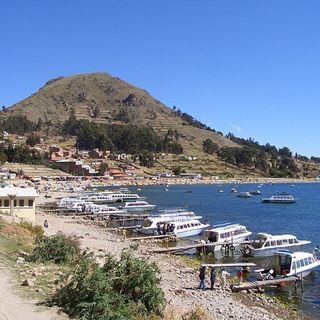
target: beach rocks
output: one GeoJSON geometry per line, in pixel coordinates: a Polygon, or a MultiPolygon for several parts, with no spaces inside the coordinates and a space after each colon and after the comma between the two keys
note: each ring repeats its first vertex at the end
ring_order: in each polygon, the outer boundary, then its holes
{"type": "Polygon", "coordinates": [[[24,286],[34,287],[34,283],[32,279],[28,278],[24,280],[21,285],[24,286]]]}

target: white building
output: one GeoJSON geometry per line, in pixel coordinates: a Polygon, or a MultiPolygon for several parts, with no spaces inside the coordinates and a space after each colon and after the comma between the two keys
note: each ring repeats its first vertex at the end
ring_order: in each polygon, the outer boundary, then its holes
{"type": "Polygon", "coordinates": [[[9,186],[5,186],[7,187],[0,188],[0,209],[1,213],[10,215],[14,217],[18,217],[24,220],[34,223],[35,221],[35,200],[38,195],[34,188],[24,188],[9,186]]]}

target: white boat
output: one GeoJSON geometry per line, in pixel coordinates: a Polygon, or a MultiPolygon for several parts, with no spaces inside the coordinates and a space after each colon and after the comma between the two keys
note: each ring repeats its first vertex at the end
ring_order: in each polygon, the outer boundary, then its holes
{"type": "Polygon", "coordinates": [[[299,240],[293,235],[289,234],[277,235],[273,235],[266,233],[258,233],[256,239],[245,244],[242,244],[240,250],[244,256],[266,256],[271,255],[276,252],[280,249],[289,249],[295,247],[306,245],[311,243],[311,241],[305,240],[299,240]]]}
{"type": "Polygon", "coordinates": [[[256,190],[254,191],[250,191],[248,192],[252,195],[261,195],[261,191],[260,190],[256,190]]]}
{"type": "Polygon", "coordinates": [[[93,215],[102,216],[119,215],[124,214],[127,212],[124,210],[119,210],[118,208],[114,207],[101,207],[101,208],[95,211],[93,215]]]}
{"type": "MultiPolygon", "coordinates": [[[[233,245],[237,245],[244,241],[248,239],[252,232],[247,230],[246,226],[239,224],[225,224],[225,225],[213,227],[203,233],[202,239],[207,243],[215,243],[215,242],[219,243],[223,242],[232,243],[233,245]]],[[[214,250],[218,250],[222,248],[222,244],[214,246],[214,250]]]]}
{"type": "Polygon", "coordinates": [[[89,201],[91,201],[95,203],[113,203],[120,202],[135,201],[144,199],[137,194],[125,193],[120,193],[100,192],[102,193],[91,195],[83,198],[89,201]]]}
{"type": "Polygon", "coordinates": [[[156,205],[149,204],[148,202],[144,201],[134,201],[130,202],[126,202],[124,206],[120,207],[128,212],[136,212],[149,211],[153,210],[156,206],[156,205]]]}
{"type": "Polygon", "coordinates": [[[266,268],[255,270],[256,274],[259,279],[269,279],[293,276],[305,277],[314,269],[320,266],[320,261],[314,254],[306,252],[292,252],[284,250],[275,253],[273,259],[267,264],[266,268]]]}
{"type": "Polygon", "coordinates": [[[282,192],[283,193],[279,193],[268,198],[262,198],[262,202],[265,203],[293,203],[296,201],[294,197],[288,193],[282,192]]]}
{"type": "Polygon", "coordinates": [[[250,192],[239,192],[237,195],[237,197],[244,198],[251,198],[252,196],[250,192]]]}
{"type": "Polygon", "coordinates": [[[199,220],[195,219],[187,221],[178,221],[170,223],[168,224],[171,224],[172,232],[179,238],[196,236],[200,234],[205,230],[209,228],[210,224],[202,224],[199,220]]]}
{"type": "Polygon", "coordinates": [[[151,216],[147,218],[144,220],[143,227],[139,230],[141,233],[148,234],[159,234],[159,232],[164,224],[166,224],[176,222],[189,221],[203,218],[200,216],[196,216],[194,212],[188,211],[171,211],[173,212],[164,211],[164,213],[161,213],[157,215],[151,216]]]}

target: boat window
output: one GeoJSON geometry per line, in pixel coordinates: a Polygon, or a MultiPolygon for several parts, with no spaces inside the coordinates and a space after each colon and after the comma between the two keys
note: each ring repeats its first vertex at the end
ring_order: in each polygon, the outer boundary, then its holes
{"type": "Polygon", "coordinates": [[[282,244],[282,240],[277,240],[277,246],[281,246],[282,244]]]}
{"type": "Polygon", "coordinates": [[[271,241],[271,246],[276,246],[276,241],[274,240],[271,241]]]}
{"type": "Polygon", "coordinates": [[[288,239],[284,239],[283,241],[283,245],[288,245],[288,239]]]}
{"type": "Polygon", "coordinates": [[[225,238],[225,234],[222,233],[220,236],[220,238],[223,238],[221,239],[225,238]]]}
{"type": "Polygon", "coordinates": [[[150,220],[145,220],[143,224],[144,227],[150,227],[152,223],[150,220]]]}
{"type": "Polygon", "coordinates": [[[301,266],[299,259],[296,263],[297,264],[297,268],[300,268],[301,266]]]}
{"type": "Polygon", "coordinates": [[[185,228],[187,228],[187,225],[182,226],[185,228]]]}
{"type": "Polygon", "coordinates": [[[270,242],[268,240],[265,244],[265,247],[269,247],[270,246],[270,242]]]}
{"type": "Polygon", "coordinates": [[[289,244],[293,244],[293,239],[289,239],[289,244]]]}
{"type": "Polygon", "coordinates": [[[193,223],[191,223],[191,227],[194,227],[196,225],[193,223]]]}
{"type": "Polygon", "coordinates": [[[298,243],[298,240],[296,239],[294,239],[294,243],[298,243]]]}
{"type": "Polygon", "coordinates": [[[297,268],[296,263],[297,262],[293,262],[292,269],[295,270],[297,268]]]}
{"type": "Polygon", "coordinates": [[[307,264],[308,266],[309,262],[308,258],[304,258],[304,262],[306,266],[307,264]]]}
{"type": "Polygon", "coordinates": [[[308,257],[309,263],[310,264],[312,264],[313,260],[312,262],[312,257],[308,257]]]}
{"type": "Polygon", "coordinates": [[[190,224],[187,224],[187,227],[190,228],[190,224]]]}
{"type": "Polygon", "coordinates": [[[300,261],[299,259],[301,267],[305,266],[304,261],[302,258],[300,261]]]}

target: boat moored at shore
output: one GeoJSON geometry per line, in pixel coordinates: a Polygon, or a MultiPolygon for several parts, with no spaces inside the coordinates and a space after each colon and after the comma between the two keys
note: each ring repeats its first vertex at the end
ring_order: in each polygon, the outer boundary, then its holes
{"type": "Polygon", "coordinates": [[[273,235],[266,233],[258,233],[256,239],[248,242],[244,244],[241,244],[240,249],[241,253],[245,256],[266,256],[271,255],[281,249],[290,249],[301,246],[306,245],[311,243],[311,241],[305,240],[299,240],[293,235],[289,234],[277,235],[273,235]]]}
{"type": "MultiPolygon", "coordinates": [[[[219,243],[223,242],[230,243],[234,245],[237,245],[244,241],[248,239],[252,232],[247,230],[245,226],[240,224],[225,224],[227,225],[218,226],[211,228],[203,233],[202,238],[206,243],[215,243],[215,242],[219,243]]],[[[214,250],[218,250],[222,248],[222,244],[214,246],[214,250]]]]}
{"type": "Polygon", "coordinates": [[[320,266],[320,260],[311,253],[307,252],[292,252],[283,250],[274,254],[273,259],[267,264],[266,268],[255,270],[256,274],[259,279],[271,279],[285,277],[294,276],[298,276],[302,278],[310,274],[312,270],[320,266]]]}

